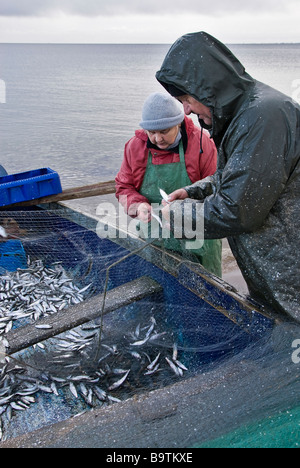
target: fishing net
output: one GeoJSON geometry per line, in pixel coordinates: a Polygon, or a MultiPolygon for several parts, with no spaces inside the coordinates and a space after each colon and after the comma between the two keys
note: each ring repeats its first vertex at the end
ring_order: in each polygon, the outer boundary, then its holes
{"type": "Polygon", "coordinates": [[[111,239],[99,237],[98,220],[65,208],[57,210],[31,209],[0,214],[0,224],[7,234],[0,246],[0,333],[2,340],[2,362],[0,366],[0,433],[3,447],[22,446],[179,447],[224,446],[297,446],[299,442],[299,417],[300,327],[279,318],[271,319],[266,311],[259,312],[257,306],[224,289],[224,284],[201,268],[144,241],[134,238],[111,239]],[[96,305],[96,315],[79,326],[67,328],[58,334],[28,347],[24,331],[24,346],[13,354],[9,352],[10,339],[20,329],[32,325],[36,333],[51,332],[59,316],[81,315],[92,299],[96,305]],[[146,291],[142,297],[136,297],[133,285],[145,278],[157,285],[157,289],[146,291]],[[116,303],[108,312],[105,307],[112,296],[116,303]]]}

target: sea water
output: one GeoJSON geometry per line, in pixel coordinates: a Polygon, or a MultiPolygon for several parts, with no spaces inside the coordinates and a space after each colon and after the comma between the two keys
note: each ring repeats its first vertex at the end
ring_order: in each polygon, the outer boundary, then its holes
{"type": "MultiPolygon", "coordinates": [[[[63,45],[31,44],[0,44],[0,162],[10,174],[48,166],[59,173],[64,188],[94,183],[113,179],[121,165],[125,143],[132,137],[140,122],[143,103],[150,93],[164,91],[154,76],[161,65],[170,45],[63,45]]],[[[293,95],[300,100],[300,64],[299,60],[300,44],[281,44],[275,45],[229,45],[251,75],[289,95],[293,95]]]]}

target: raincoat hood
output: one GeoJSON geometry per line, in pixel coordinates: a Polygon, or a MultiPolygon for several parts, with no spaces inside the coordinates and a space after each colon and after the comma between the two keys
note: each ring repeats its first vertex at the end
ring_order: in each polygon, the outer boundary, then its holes
{"type": "MultiPolygon", "coordinates": [[[[254,85],[255,81],[245,70],[244,66],[240,62],[226,46],[210,35],[204,32],[186,34],[176,41],[167,54],[161,68],[156,74],[156,78],[171,95],[178,94],[173,87],[182,90],[182,95],[188,94],[212,110],[213,120],[212,136],[216,137],[225,131],[228,124],[232,119],[243,98],[245,92],[254,85]]],[[[204,122],[200,120],[201,127],[207,128],[204,122]]]]}
{"type": "Polygon", "coordinates": [[[300,255],[299,242],[300,220],[300,106],[291,98],[249,76],[243,66],[227,47],[205,32],[187,34],[179,39],[168,52],[161,69],[156,75],[160,83],[171,93],[188,94],[211,109],[213,124],[210,132],[218,148],[218,167],[215,175],[186,188],[189,198],[183,201],[179,200],[172,203],[172,209],[175,213],[174,219],[185,213],[185,205],[193,204],[194,223],[198,222],[195,214],[198,208],[204,218],[204,238],[209,239],[228,238],[233,253],[248,285],[251,296],[274,311],[287,314],[300,322],[300,255]]]}

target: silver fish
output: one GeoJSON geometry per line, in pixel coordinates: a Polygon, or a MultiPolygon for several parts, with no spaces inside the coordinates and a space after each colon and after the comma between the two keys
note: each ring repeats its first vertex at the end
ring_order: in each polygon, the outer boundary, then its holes
{"type": "Polygon", "coordinates": [[[11,402],[10,405],[13,409],[20,411],[25,411],[23,410],[27,409],[18,404],[14,402],[11,402]]]}
{"type": "Polygon", "coordinates": [[[148,336],[143,340],[141,340],[130,344],[130,346],[135,346],[139,347],[142,346],[149,341],[149,336],[148,336]]]}
{"type": "Polygon", "coordinates": [[[115,390],[121,386],[126,380],[130,372],[130,370],[128,370],[124,376],[119,380],[109,387],[108,390],[111,391],[115,390]]]}
{"type": "Polygon", "coordinates": [[[163,199],[163,200],[169,204],[170,204],[169,197],[164,190],[160,189],[160,193],[163,199]]]}
{"type": "Polygon", "coordinates": [[[71,382],[69,385],[70,390],[72,394],[73,394],[76,399],[78,398],[78,395],[75,385],[71,382]]]}
{"type": "Polygon", "coordinates": [[[117,346],[115,345],[109,346],[105,344],[102,344],[102,348],[103,347],[108,350],[111,354],[116,354],[117,352],[117,346]]]}
{"type": "Polygon", "coordinates": [[[38,386],[39,390],[40,390],[46,393],[53,393],[53,390],[51,388],[41,384],[38,384],[38,386]]]}
{"type": "MultiPolygon", "coordinates": [[[[51,354],[47,372],[33,376],[26,368],[26,364],[21,366],[11,361],[0,365],[0,430],[3,414],[9,424],[12,417],[16,417],[16,411],[24,411],[36,402],[35,392],[51,393],[54,398],[66,390],[69,397],[80,398],[80,405],[85,404],[89,407],[112,404],[122,401],[108,393],[121,388],[132,371],[130,383],[134,387],[135,375],[149,383],[152,375],[159,373],[169,366],[177,377],[182,377],[187,368],[178,359],[178,348],[175,342],[173,346],[173,353],[165,346],[160,347],[159,338],[164,337],[169,333],[160,331],[154,316],[144,325],[141,321],[133,327],[133,331],[122,334],[120,342],[113,336],[110,341],[102,336],[102,356],[95,364],[91,359],[94,354],[94,348],[99,338],[98,331],[100,325],[82,327],[71,330],[54,339],[56,344],[51,354]],[[151,351],[151,347],[156,350],[155,355],[151,351]],[[138,353],[134,348],[141,347],[138,353]],[[172,356],[166,357],[167,352],[172,356]]],[[[82,291],[68,278],[63,275],[59,276],[50,271],[45,269],[42,262],[32,262],[30,267],[32,271],[19,271],[12,282],[7,274],[2,291],[0,277],[0,291],[9,298],[17,298],[15,307],[10,312],[8,304],[0,302],[0,335],[15,320],[28,317],[53,315],[50,303],[57,311],[63,302],[68,307],[74,298],[81,301],[80,292],[85,292],[89,287],[82,291]],[[47,294],[42,293],[43,283],[47,277],[47,294]],[[21,282],[23,284],[15,284],[15,280],[21,282]]],[[[51,328],[46,324],[36,323],[36,329],[51,328]]],[[[164,344],[169,341],[164,339],[164,344]]]]}
{"type": "Polygon", "coordinates": [[[152,210],[151,215],[159,224],[162,229],[163,226],[162,221],[158,215],[156,215],[152,210]]]}
{"type": "Polygon", "coordinates": [[[160,366],[160,364],[157,364],[155,367],[150,370],[149,370],[143,374],[146,376],[147,375],[151,375],[155,373],[159,370],[160,366]]]}
{"type": "Polygon", "coordinates": [[[152,371],[157,364],[158,361],[161,355],[161,353],[159,353],[155,359],[147,366],[147,369],[150,371],[152,371]]]}
{"type": "Polygon", "coordinates": [[[167,356],[166,358],[165,358],[169,365],[173,371],[177,376],[182,376],[182,374],[183,374],[181,369],[176,366],[167,356]]]}
{"type": "Polygon", "coordinates": [[[78,294],[81,294],[86,291],[91,287],[93,283],[90,284],[79,291],[78,290],[78,294]]]}
{"type": "Polygon", "coordinates": [[[56,384],[54,383],[56,382],[52,382],[51,385],[51,387],[50,387],[53,392],[56,396],[60,396],[59,395],[56,384]]]}
{"type": "Polygon", "coordinates": [[[52,329],[53,327],[53,326],[45,324],[43,325],[35,325],[35,328],[38,329],[46,329],[44,330],[48,329],[52,329]]]}
{"type": "Polygon", "coordinates": [[[66,379],[52,376],[52,380],[58,383],[65,383],[66,381],[66,379]]]}
{"type": "Polygon", "coordinates": [[[120,403],[121,401],[121,400],[117,398],[110,395],[107,396],[108,400],[109,400],[114,403],[120,403]]]}
{"type": "Polygon", "coordinates": [[[86,291],[92,286],[92,283],[81,289],[74,284],[72,279],[68,277],[66,273],[62,267],[54,264],[50,267],[45,267],[42,261],[38,260],[32,263],[28,257],[28,267],[26,270],[18,269],[17,272],[8,273],[4,276],[0,276],[0,319],[5,315],[5,320],[2,322],[7,322],[7,332],[11,326],[10,320],[17,320],[22,318],[31,317],[36,320],[44,316],[52,315],[59,310],[62,310],[72,304],[76,304],[84,301],[86,291]]]}
{"type": "Polygon", "coordinates": [[[173,348],[173,354],[172,358],[174,362],[177,358],[178,356],[178,348],[177,343],[174,343],[173,348]]]}
{"type": "Polygon", "coordinates": [[[188,368],[182,363],[176,359],[175,358],[174,362],[178,367],[185,371],[188,371],[188,368]]]}
{"type": "Polygon", "coordinates": [[[99,401],[105,401],[107,397],[107,396],[106,392],[97,386],[96,385],[93,389],[93,393],[95,394],[99,401]]]}
{"type": "Polygon", "coordinates": [[[129,351],[129,352],[135,359],[140,360],[143,358],[141,356],[138,352],[134,351],[129,351]]]}

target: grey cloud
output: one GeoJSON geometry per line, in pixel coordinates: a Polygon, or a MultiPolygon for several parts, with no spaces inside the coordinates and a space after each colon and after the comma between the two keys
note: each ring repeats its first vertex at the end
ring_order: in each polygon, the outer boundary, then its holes
{"type": "Polygon", "coordinates": [[[193,13],[204,14],[210,16],[219,15],[228,12],[232,13],[239,12],[265,12],[284,11],[288,8],[289,0],[263,0],[253,0],[244,2],[240,0],[216,0],[212,3],[202,0],[190,0],[186,5],[180,0],[148,0],[144,1],[140,0],[0,0],[0,16],[46,16],[58,10],[62,11],[66,13],[88,16],[107,15],[111,16],[120,14],[124,15],[135,14],[156,14],[193,13]]]}

